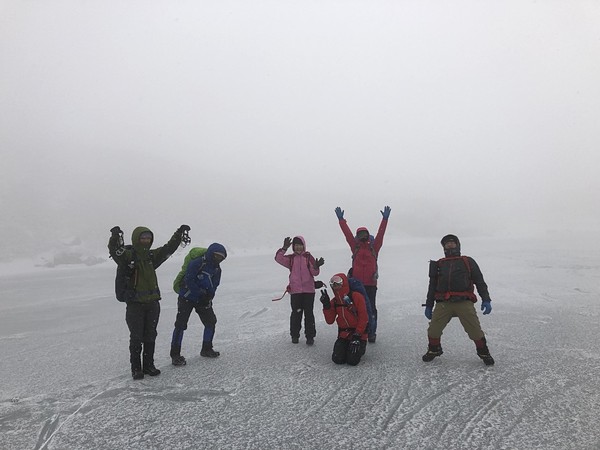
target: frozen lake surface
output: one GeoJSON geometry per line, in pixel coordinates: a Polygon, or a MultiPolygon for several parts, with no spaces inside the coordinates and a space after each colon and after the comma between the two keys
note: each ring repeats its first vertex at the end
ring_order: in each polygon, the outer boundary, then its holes
{"type": "MultiPolygon", "coordinates": [[[[0,357],[0,449],[154,449],[177,448],[252,449],[387,448],[424,449],[600,449],[600,394],[597,388],[599,326],[600,260],[599,249],[568,243],[491,239],[463,240],[463,253],[475,258],[484,273],[493,301],[493,313],[480,318],[497,365],[488,368],[477,358],[474,346],[455,319],[449,324],[442,339],[445,355],[427,364],[420,360],[426,348],[426,322],[421,305],[426,294],[428,260],[441,257],[441,248],[435,240],[384,246],[380,257],[379,319],[378,342],[370,346],[358,367],[336,366],[330,359],[336,328],[326,325],[316,300],[317,334],[315,346],[292,345],[289,335],[289,297],[273,302],[287,284],[287,272],[268,255],[231,255],[223,264],[223,280],[214,302],[218,321],[214,345],[221,355],[217,360],[199,357],[203,326],[193,314],[181,350],[188,360],[187,367],[170,366],[169,342],[176,311],[176,298],[170,287],[186,252],[182,249],[158,270],[163,296],[156,357],[161,376],[132,381],[128,361],[128,333],[124,319],[124,307],[113,296],[114,263],[23,270],[15,264],[0,267],[0,357]]],[[[309,250],[325,259],[321,280],[349,267],[349,250],[309,250]]]]}

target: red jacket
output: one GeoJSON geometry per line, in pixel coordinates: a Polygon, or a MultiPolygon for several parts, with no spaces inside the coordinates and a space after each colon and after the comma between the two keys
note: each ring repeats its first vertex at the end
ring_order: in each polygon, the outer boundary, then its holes
{"type": "MultiPolygon", "coordinates": [[[[383,239],[388,221],[382,218],[377,234],[372,242],[360,242],[352,233],[344,218],[338,221],[340,226],[353,255],[352,270],[352,276],[358,279],[366,286],[376,286],[378,277],[377,268],[377,256],[383,244],[383,239]]],[[[362,230],[368,231],[365,227],[357,228],[357,233],[362,230]]]]}
{"type": "Polygon", "coordinates": [[[338,334],[338,338],[349,339],[356,333],[360,334],[362,340],[367,340],[368,336],[365,332],[368,322],[368,314],[365,299],[359,292],[350,292],[347,278],[345,274],[341,273],[337,275],[343,279],[343,283],[342,287],[334,291],[334,296],[331,300],[331,307],[328,309],[323,309],[325,319],[328,324],[337,323],[339,329],[338,334]],[[351,293],[351,300],[346,301],[344,298],[348,298],[351,293]]]}

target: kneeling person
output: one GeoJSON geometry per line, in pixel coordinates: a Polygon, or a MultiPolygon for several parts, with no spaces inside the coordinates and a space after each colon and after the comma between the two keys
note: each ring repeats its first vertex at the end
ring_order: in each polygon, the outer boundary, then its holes
{"type": "Polygon", "coordinates": [[[364,296],[358,292],[351,291],[346,274],[340,273],[333,276],[329,282],[335,296],[331,300],[326,290],[322,290],[320,300],[323,305],[323,314],[328,325],[337,322],[338,328],[338,337],[334,345],[332,359],[335,364],[342,364],[357,365],[366,350],[368,335],[366,331],[368,324],[368,313],[364,296]]]}

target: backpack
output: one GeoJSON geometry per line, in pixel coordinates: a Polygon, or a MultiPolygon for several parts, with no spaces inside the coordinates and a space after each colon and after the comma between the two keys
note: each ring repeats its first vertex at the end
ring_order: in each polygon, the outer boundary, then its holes
{"type": "MultiPolygon", "coordinates": [[[[443,258],[437,261],[430,261],[430,277],[435,277],[436,283],[437,286],[440,269],[439,262],[453,260],[462,260],[466,269],[468,279],[466,284],[462,285],[459,289],[455,290],[452,289],[452,285],[450,290],[442,294],[436,292],[435,297],[437,301],[448,300],[452,297],[465,297],[476,303],[477,299],[474,293],[474,285],[471,276],[471,267],[467,256],[456,256],[454,257],[449,257],[443,258]],[[462,288],[465,290],[458,290],[462,288]]],[[[458,280],[449,279],[450,284],[458,280]]]]}
{"type": "Polygon", "coordinates": [[[131,260],[126,263],[117,264],[117,268],[115,280],[115,289],[116,299],[120,302],[127,302],[133,300],[135,296],[135,292],[136,282],[135,277],[136,273],[135,264],[137,260],[135,251],[131,245],[125,245],[124,250],[131,250],[131,260]]]}
{"type": "Polygon", "coordinates": [[[348,277],[348,282],[350,290],[350,293],[357,292],[361,294],[365,299],[366,307],[368,315],[368,323],[365,332],[370,333],[370,330],[376,330],[376,317],[374,313],[373,308],[368,295],[364,286],[362,282],[357,279],[352,277],[348,277]]]}
{"type": "MultiPolygon", "coordinates": [[[[374,243],[375,237],[370,234],[368,243],[369,245],[369,250],[371,254],[375,260],[375,268],[374,279],[377,280],[379,276],[378,271],[378,255],[374,248],[374,243]]],[[[352,252],[352,266],[354,263],[355,258],[360,248],[360,242],[355,240],[355,246],[352,252]]],[[[349,277],[352,276],[353,267],[351,267],[348,273],[349,277]]]]}
{"type": "Polygon", "coordinates": [[[203,256],[207,252],[207,248],[193,247],[188,253],[184,259],[184,262],[180,271],[176,277],[173,283],[173,289],[178,295],[182,287],[181,285],[186,273],[188,265],[192,260],[203,256]]]}

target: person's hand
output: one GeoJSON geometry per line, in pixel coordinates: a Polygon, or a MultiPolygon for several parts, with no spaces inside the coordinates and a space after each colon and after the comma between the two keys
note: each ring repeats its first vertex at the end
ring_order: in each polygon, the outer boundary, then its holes
{"type": "Polygon", "coordinates": [[[282,248],[287,251],[287,249],[291,246],[292,242],[292,239],[289,237],[285,237],[287,238],[284,238],[283,246],[282,248]]]}
{"type": "Polygon", "coordinates": [[[331,304],[329,295],[326,289],[322,289],[324,290],[321,290],[321,296],[319,300],[323,304],[323,308],[325,309],[329,309],[331,308],[331,304]]]}
{"type": "Polygon", "coordinates": [[[315,260],[315,267],[318,268],[323,265],[325,264],[324,258],[320,257],[315,260]]]}
{"type": "Polygon", "coordinates": [[[178,230],[178,231],[184,233],[182,232],[188,231],[188,232],[192,229],[187,225],[181,225],[178,230]]]}
{"type": "Polygon", "coordinates": [[[388,220],[391,210],[392,209],[388,206],[385,206],[383,210],[384,211],[380,211],[383,217],[383,219],[388,220]]]}
{"type": "Polygon", "coordinates": [[[344,212],[340,207],[336,207],[335,210],[336,215],[339,220],[345,219],[344,218],[344,212]]]}
{"type": "Polygon", "coordinates": [[[315,290],[316,289],[320,289],[324,287],[325,285],[325,283],[323,281],[317,280],[314,283],[315,290]]]}
{"type": "Polygon", "coordinates": [[[489,301],[483,301],[481,305],[481,310],[482,310],[484,315],[490,314],[492,310],[491,302],[489,301]]]}
{"type": "Polygon", "coordinates": [[[433,308],[429,306],[427,306],[424,313],[427,319],[431,320],[432,316],[433,308]]]}
{"type": "Polygon", "coordinates": [[[350,342],[348,348],[349,353],[353,354],[357,354],[360,350],[360,341],[361,335],[356,333],[352,335],[352,337],[350,342]]]}
{"type": "Polygon", "coordinates": [[[122,233],[122,231],[119,226],[114,226],[110,231],[112,235],[118,235],[122,233]]]}

